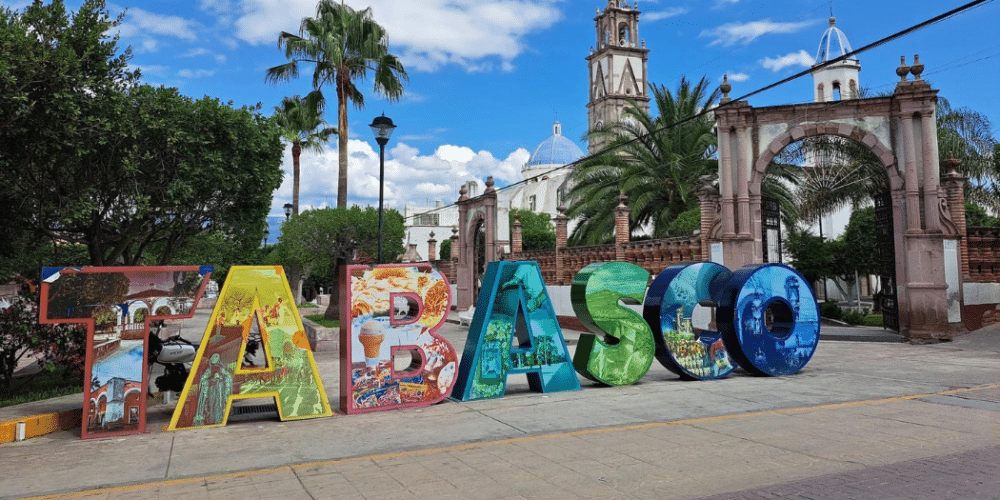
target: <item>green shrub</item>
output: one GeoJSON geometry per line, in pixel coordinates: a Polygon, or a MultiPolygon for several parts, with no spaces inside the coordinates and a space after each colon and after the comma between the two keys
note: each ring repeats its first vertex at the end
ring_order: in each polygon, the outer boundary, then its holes
{"type": "Polygon", "coordinates": [[[693,232],[700,230],[700,218],[701,214],[700,210],[700,206],[697,205],[677,215],[677,217],[668,224],[668,228],[669,236],[687,236],[693,234],[693,232]]]}
{"type": "Polygon", "coordinates": [[[847,323],[853,325],[860,325],[864,323],[864,320],[868,313],[867,310],[858,311],[856,310],[847,310],[842,313],[842,320],[847,323]]]}
{"type": "Polygon", "coordinates": [[[843,311],[836,302],[828,301],[819,304],[820,313],[822,317],[835,320],[841,320],[843,316],[843,311]]]}
{"type": "Polygon", "coordinates": [[[440,245],[439,256],[440,260],[450,260],[451,256],[451,238],[444,238],[440,245]]]}
{"type": "Polygon", "coordinates": [[[881,314],[870,314],[865,316],[863,324],[864,326],[881,327],[883,326],[883,318],[881,314]]]}

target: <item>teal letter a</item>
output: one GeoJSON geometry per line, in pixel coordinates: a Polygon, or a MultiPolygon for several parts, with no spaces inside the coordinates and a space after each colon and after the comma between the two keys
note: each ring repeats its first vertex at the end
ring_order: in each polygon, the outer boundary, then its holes
{"type": "Polygon", "coordinates": [[[531,390],[538,392],[555,392],[581,389],[550,299],[537,263],[532,261],[496,261],[488,264],[452,394],[453,399],[464,401],[502,397],[505,393],[507,373],[526,373],[531,390]]]}

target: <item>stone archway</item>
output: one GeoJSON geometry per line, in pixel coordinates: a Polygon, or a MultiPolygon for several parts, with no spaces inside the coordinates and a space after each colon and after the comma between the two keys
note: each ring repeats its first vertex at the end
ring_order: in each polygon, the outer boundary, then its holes
{"type": "Polygon", "coordinates": [[[486,180],[486,188],[483,195],[469,199],[466,186],[462,186],[457,204],[459,209],[458,262],[456,273],[457,309],[463,311],[474,305],[478,289],[476,281],[479,274],[476,264],[479,259],[489,262],[498,259],[498,246],[496,240],[497,197],[492,176],[486,180]],[[477,243],[476,233],[480,225],[484,235],[483,241],[477,243]],[[477,258],[477,245],[482,245],[482,257],[477,258]]]}
{"type": "Polygon", "coordinates": [[[893,95],[886,97],[755,108],[744,102],[732,102],[726,97],[716,112],[719,148],[719,191],[703,190],[702,232],[706,249],[721,246],[721,252],[711,252],[732,269],[763,261],[761,211],[761,184],[768,165],[789,144],[808,137],[831,135],[853,140],[867,147],[881,162],[889,179],[895,229],[896,269],[900,333],[909,340],[949,338],[961,329],[961,277],[955,270],[960,268],[956,246],[962,232],[954,221],[940,179],[935,115],[937,92],[918,76],[907,82],[905,72],[893,95]]]}

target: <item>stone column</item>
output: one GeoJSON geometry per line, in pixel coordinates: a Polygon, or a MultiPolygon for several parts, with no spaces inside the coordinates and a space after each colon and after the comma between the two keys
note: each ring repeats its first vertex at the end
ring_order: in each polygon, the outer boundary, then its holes
{"type": "Polygon", "coordinates": [[[497,213],[496,209],[497,197],[494,187],[495,183],[492,176],[488,176],[485,183],[486,188],[482,196],[484,203],[486,241],[485,248],[486,261],[487,263],[498,259],[498,247],[496,244],[496,217],[497,213]]]}
{"type": "Polygon", "coordinates": [[[735,211],[733,195],[732,165],[731,148],[730,140],[731,134],[728,128],[724,128],[720,126],[718,133],[719,149],[719,155],[720,187],[722,202],[722,210],[723,238],[731,238],[735,237],[735,211]]]}
{"type": "Polygon", "coordinates": [[[738,230],[739,237],[744,238],[752,238],[751,227],[750,207],[749,184],[749,168],[747,159],[749,154],[747,140],[747,131],[741,128],[736,130],[737,138],[737,186],[738,230]]]}
{"type": "Polygon", "coordinates": [[[903,135],[905,175],[906,219],[906,234],[921,234],[919,184],[914,133],[914,122],[911,110],[902,110],[903,115],[901,124],[903,135]]]}
{"type": "Polygon", "coordinates": [[[567,280],[566,250],[568,246],[568,218],[565,214],[566,210],[564,206],[557,207],[558,214],[555,218],[555,225],[556,245],[555,252],[556,284],[564,284],[567,280]]]}
{"type": "Polygon", "coordinates": [[[511,231],[511,250],[513,254],[518,254],[522,252],[523,247],[522,238],[523,225],[521,224],[519,214],[515,213],[511,231]]]}
{"type": "Polygon", "coordinates": [[[459,231],[457,227],[453,226],[452,231],[453,234],[450,238],[451,242],[450,247],[450,260],[457,261],[459,257],[459,237],[458,235],[459,231]]]}
{"type": "Polygon", "coordinates": [[[949,158],[943,161],[943,166],[948,171],[944,176],[944,184],[952,219],[958,229],[960,237],[960,248],[961,272],[964,279],[970,279],[967,228],[965,208],[964,187],[967,178],[956,171],[962,160],[955,159],[950,151],[949,158]]]}
{"type": "Polygon", "coordinates": [[[428,241],[428,262],[433,262],[437,260],[437,240],[434,238],[435,234],[433,231],[429,233],[430,238],[428,241]]]}
{"type": "Polygon", "coordinates": [[[924,198],[925,228],[927,232],[938,233],[942,231],[938,215],[939,195],[939,156],[936,133],[936,125],[932,107],[921,114],[923,167],[923,184],[924,198]]]}
{"type": "Polygon", "coordinates": [[[453,256],[457,253],[456,272],[456,303],[458,310],[464,310],[473,304],[472,298],[474,290],[473,260],[469,259],[470,249],[470,242],[475,239],[475,234],[470,234],[469,221],[469,200],[467,187],[463,185],[460,190],[460,196],[458,201],[459,215],[458,225],[459,229],[457,240],[453,240],[453,256]],[[459,247],[456,253],[455,246],[459,247]]]}
{"type": "Polygon", "coordinates": [[[717,216],[716,212],[716,208],[719,198],[719,192],[713,185],[715,177],[710,175],[702,176],[703,186],[697,193],[700,207],[700,237],[701,255],[705,256],[709,255],[709,234],[717,216]]]}
{"type": "Polygon", "coordinates": [[[618,198],[619,204],[615,209],[615,257],[616,261],[626,261],[625,244],[630,241],[629,222],[630,209],[627,205],[628,197],[621,191],[618,198]]]}

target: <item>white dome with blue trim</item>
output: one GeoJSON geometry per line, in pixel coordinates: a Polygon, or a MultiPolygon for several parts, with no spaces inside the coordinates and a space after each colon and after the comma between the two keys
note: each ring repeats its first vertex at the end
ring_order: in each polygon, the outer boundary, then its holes
{"type": "Polygon", "coordinates": [[[584,156],[584,153],[578,145],[571,140],[561,135],[561,125],[558,121],[553,124],[553,135],[546,139],[536,147],[528,161],[521,170],[523,172],[543,166],[560,165],[565,165],[573,162],[584,156]]]}
{"type": "Polygon", "coordinates": [[[835,26],[836,18],[831,16],[829,19],[830,27],[825,31],[820,43],[815,60],[815,64],[820,64],[840,57],[852,51],[851,46],[844,32],[835,26]]]}

